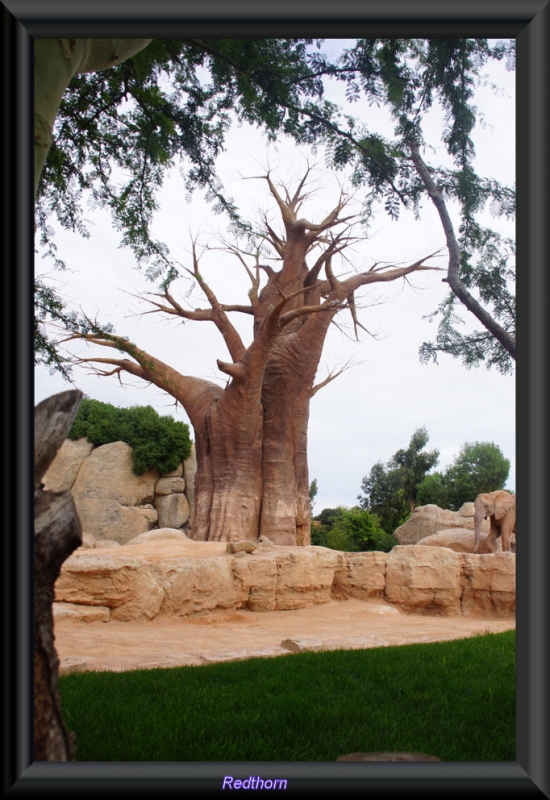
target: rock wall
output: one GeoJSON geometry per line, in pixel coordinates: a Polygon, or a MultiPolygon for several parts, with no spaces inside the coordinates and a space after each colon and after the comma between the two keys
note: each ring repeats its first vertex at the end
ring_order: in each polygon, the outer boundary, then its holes
{"type": "Polygon", "coordinates": [[[114,545],[109,548],[81,547],[64,562],[56,586],[55,614],[97,620],[148,621],[160,615],[185,617],[207,613],[216,609],[247,609],[258,612],[301,608],[335,599],[382,599],[407,612],[446,615],[466,614],[505,617],[515,613],[515,553],[499,553],[480,555],[455,552],[447,548],[396,546],[389,552],[344,553],[321,547],[275,546],[263,539],[250,553],[250,541],[242,550],[221,542],[194,542],[178,531],[157,530],[143,535],[123,546],[114,545]]]}
{"type": "Polygon", "coordinates": [[[76,441],[65,440],[43,481],[46,491],[71,491],[82,526],[83,533],[97,540],[125,544],[140,534],[156,528],[168,528],[187,531],[190,526],[193,498],[193,484],[196,465],[194,446],[189,458],[172,473],[162,475],[155,469],[137,477],[132,470],[132,448],[122,441],[95,447],[84,438],[76,441]]]}

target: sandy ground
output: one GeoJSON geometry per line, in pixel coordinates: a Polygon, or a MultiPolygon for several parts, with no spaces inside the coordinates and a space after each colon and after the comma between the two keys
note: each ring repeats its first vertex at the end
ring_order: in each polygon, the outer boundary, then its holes
{"type": "Polygon", "coordinates": [[[334,600],[305,609],[259,613],[245,610],[210,613],[204,616],[187,618],[159,617],[149,622],[138,623],[116,622],[86,622],[63,619],[55,620],[55,645],[60,661],[60,673],[87,670],[121,671],[130,669],[194,665],[259,656],[276,656],[304,650],[364,648],[464,638],[488,632],[496,633],[515,628],[515,618],[497,619],[488,617],[438,616],[407,614],[382,601],[350,600],[334,600]]]}

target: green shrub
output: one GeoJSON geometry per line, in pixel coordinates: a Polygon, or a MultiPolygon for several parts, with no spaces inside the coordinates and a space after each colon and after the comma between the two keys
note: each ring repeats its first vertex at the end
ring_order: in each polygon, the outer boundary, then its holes
{"type": "Polygon", "coordinates": [[[135,406],[128,408],[120,408],[107,403],[85,398],[81,403],[67,438],[74,440],[85,437],[96,446],[119,441],[123,441],[133,449],[133,472],[138,475],[155,468],[162,473],[174,471],[182,461],[189,457],[191,446],[188,426],[168,415],[162,417],[150,406],[135,406]]]}
{"type": "Polygon", "coordinates": [[[334,509],[324,509],[315,519],[321,523],[321,527],[312,527],[311,544],[321,544],[332,549],[348,552],[370,551],[375,550],[388,552],[398,543],[393,535],[386,533],[381,526],[380,520],[377,515],[356,506],[349,509],[342,507],[334,509]]]}

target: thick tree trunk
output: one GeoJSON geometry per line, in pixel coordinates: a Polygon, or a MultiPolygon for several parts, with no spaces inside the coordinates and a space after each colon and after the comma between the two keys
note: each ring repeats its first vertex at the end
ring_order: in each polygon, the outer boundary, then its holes
{"type": "Polygon", "coordinates": [[[263,412],[258,391],[247,396],[237,391],[228,391],[218,401],[213,403],[205,415],[203,425],[195,428],[195,442],[197,458],[197,469],[194,491],[195,501],[192,525],[192,537],[198,540],[221,540],[234,541],[242,539],[256,540],[258,536],[262,496],[262,442],[263,412]]]}
{"type": "Polygon", "coordinates": [[[68,761],[73,759],[73,737],[63,724],[58,691],[58,659],[54,644],[53,621],[54,584],[59,574],[62,563],[81,543],[81,529],[70,492],[55,493],[42,491],[41,484],[42,479],[69,431],[82,396],[80,391],[70,391],[48,398],[35,408],[34,480],[35,520],[34,555],[34,759],[40,761],[68,761]]]}

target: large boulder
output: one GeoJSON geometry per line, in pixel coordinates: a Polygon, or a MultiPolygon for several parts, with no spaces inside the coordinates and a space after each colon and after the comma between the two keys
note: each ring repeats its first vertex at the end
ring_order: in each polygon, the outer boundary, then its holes
{"type": "MultiPolygon", "coordinates": [[[[445,547],[458,552],[473,553],[475,544],[475,534],[473,530],[462,528],[452,528],[439,531],[438,533],[422,538],[419,542],[419,546],[430,546],[445,547]]],[[[487,536],[483,535],[480,541],[478,553],[487,553],[491,552],[486,546],[487,536]]],[[[501,551],[501,546],[500,539],[497,539],[496,545],[497,551],[501,551]]]]}
{"type": "Polygon", "coordinates": [[[155,487],[159,477],[158,470],[151,470],[139,476],[132,472],[132,448],[124,442],[115,442],[95,448],[82,463],[72,489],[74,501],[84,531],[98,539],[111,538],[122,543],[157,526],[158,515],[152,504],[155,496],[155,487]]]}
{"type": "Polygon", "coordinates": [[[516,561],[516,554],[509,552],[499,552],[487,554],[464,554],[460,556],[462,593],[461,600],[463,614],[479,614],[504,617],[515,613],[516,605],[515,577],[516,561]]]}
{"type": "Polygon", "coordinates": [[[43,479],[44,490],[48,491],[59,492],[71,490],[84,460],[88,458],[93,449],[93,445],[85,437],[77,440],[65,439],[48,469],[43,479]]]}
{"type": "Polygon", "coordinates": [[[446,548],[418,547],[396,546],[389,552],[386,565],[385,599],[410,611],[441,614],[455,614],[460,613],[461,586],[460,581],[461,570],[457,554],[446,548]]]}
{"type": "Polygon", "coordinates": [[[182,528],[189,520],[190,514],[190,510],[187,498],[183,493],[175,493],[173,494],[159,495],[155,496],[154,505],[158,515],[158,522],[159,528],[182,528]]]}
{"type": "MultiPolygon", "coordinates": [[[[466,503],[457,511],[442,509],[436,505],[432,504],[416,507],[408,520],[394,531],[394,535],[400,545],[416,544],[417,542],[442,530],[454,528],[462,528],[474,531],[474,502],[466,503]]],[[[488,533],[489,529],[489,521],[484,521],[481,532],[488,533]]]]}
{"type": "Polygon", "coordinates": [[[386,575],[386,563],[388,554],[379,551],[353,553],[349,552],[341,554],[341,559],[335,573],[332,591],[334,597],[340,599],[347,599],[351,597],[360,599],[383,598],[385,589],[386,575]]]}

